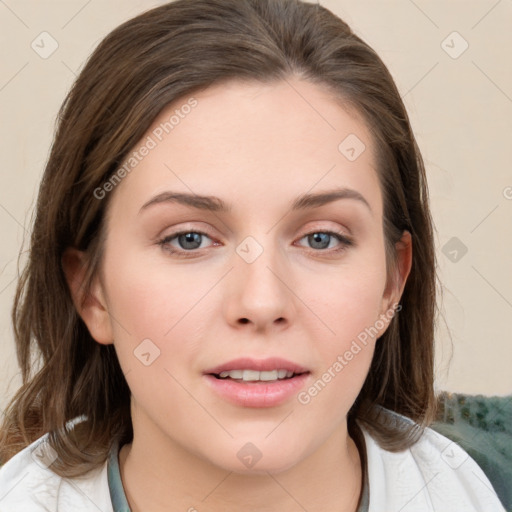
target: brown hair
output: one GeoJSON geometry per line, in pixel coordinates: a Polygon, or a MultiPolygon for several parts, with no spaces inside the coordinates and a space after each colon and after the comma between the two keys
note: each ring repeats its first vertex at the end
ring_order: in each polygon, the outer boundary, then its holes
{"type": "Polygon", "coordinates": [[[93,192],[110,178],[164,107],[180,98],[219,82],[233,79],[266,82],[284,79],[294,74],[330,88],[339,99],[353,106],[363,117],[373,134],[384,201],[384,229],[388,275],[396,263],[395,244],[406,229],[412,234],[413,254],[412,268],[401,299],[401,308],[378,343],[365,384],[349,413],[349,427],[353,429],[356,419],[369,428],[383,446],[392,450],[408,448],[418,437],[413,429],[402,430],[379,419],[380,405],[415,420],[420,430],[432,420],[434,405],[433,378],[433,341],[436,306],[435,293],[435,253],[424,166],[401,97],[388,70],[376,53],[341,20],[324,7],[295,0],[178,0],[153,9],[125,22],[108,35],[91,55],[61,107],[55,137],[40,188],[31,240],[30,258],[19,279],[12,315],[23,384],[9,404],[0,433],[0,462],[5,463],[11,456],[48,431],[51,444],[59,456],[51,468],[63,477],[80,475],[104,462],[115,436],[128,443],[133,435],[130,413],[130,392],[112,346],[96,343],[75,309],[60,261],[64,250],[71,245],[88,254],[86,289],[101,263],[105,218],[110,196],[98,201],[93,192]],[[74,428],[73,435],[64,429],[67,421],[83,414],[88,418],[74,428]]]}

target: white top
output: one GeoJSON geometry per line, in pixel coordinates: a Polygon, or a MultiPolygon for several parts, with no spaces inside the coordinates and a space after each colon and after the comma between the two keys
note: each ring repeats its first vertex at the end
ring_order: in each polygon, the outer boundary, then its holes
{"type": "MultiPolygon", "coordinates": [[[[427,429],[418,441],[409,449],[396,453],[383,450],[363,427],[368,462],[369,512],[506,512],[487,477],[473,459],[456,444],[431,429],[427,429]]],[[[110,495],[107,468],[108,461],[100,468],[78,478],[63,478],[57,475],[46,466],[55,458],[55,452],[48,451],[47,433],[10,459],[0,470],[0,512],[87,512],[91,511],[115,512],[110,495]]],[[[391,413],[400,422],[409,420],[391,413]]]]}

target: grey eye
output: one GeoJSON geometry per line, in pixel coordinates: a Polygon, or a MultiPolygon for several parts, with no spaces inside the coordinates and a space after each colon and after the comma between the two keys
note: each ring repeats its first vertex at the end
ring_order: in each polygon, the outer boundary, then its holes
{"type": "Polygon", "coordinates": [[[332,235],[324,232],[320,232],[318,233],[314,233],[307,236],[308,242],[311,243],[313,248],[320,249],[324,249],[328,248],[332,235]]]}
{"type": "Polygon", "coordinates": [[[188,232],[190,233],[181,234],[176,237],[181,248],[186,249],[196,249],[200,247],[203,235],[201,233],[193,232],[188,232]]]}

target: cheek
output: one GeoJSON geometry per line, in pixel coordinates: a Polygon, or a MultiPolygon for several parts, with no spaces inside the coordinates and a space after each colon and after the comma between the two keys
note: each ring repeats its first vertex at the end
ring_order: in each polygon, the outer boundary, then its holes
{"type": "Polygon", "coordinates": [[[152,262],[136,253],[117,251],[111,251],[106,262],[105,271],[106,286],[117,355],[128,381],[143,372],[145,380],[136,382],[138,389],[156,385],[155,379],[168,379],[165,369],[174,372],[178,360],[180,367],[190,367],[199,350],[194,332],[199,327],[202,308],[201,298],[211,286],[211,280],[191,271],[184,271],[184,266],[170,264],[161,257],[158,262],[152,262]]]}
{"type": "Polygon", "coordinates": [[[358,396],[369,370],[377,341],[380,333],[378,326],[381,297],[376,291],[380,289],[381,280],[378,273],[372,276],[368,274],[363,279],[361,275],[344,280],[337,286],[331,282],[329,290],[321,301],[317,301],[317,310],[323,321],[329,328],[314,344],[318,369],[310,386],[302,391],[297,400],[305,406],[305,410],[320,413],[328,424],[334,424],[342,420],[358,396]]]}
{"type": "MultiPolygon", "coordinates": [[[[386,281],[386,271],[384,253],[376,245],[371,252],[358,254],[357,261],[339,268],[335,275],[323,276],[310,281],[312,285],[304,290],[307,298],[306,302],[317,315],[310,321],[319,324],[318,317],[322,320],[322,334],[314,345],[319,368],[314,387],[306,391],[305,401],[314,398],[318,407],[331,407],[333,403],[343,403],[349,408],[357,396],[369,369],[378,337],[381,335],[383,326],[381,318],[382,297],[386,281]]],[[[309,330],[313,329],[311,322],[309,330]]]]}
{"type": "Polygon", "coordinates": [[[119,361],[136,404],[143,407],[152,407],[164,414],[163,404],[168,404],[168,411],[190,406],[190,398],[181,388],[179,383],[186,382],[186,369],[194,366],[200,347],[194,332],[199,324],[201,308],[197,305],[207,288],[206,284],[199,290],[197,279],[185,276],[176,269],[172,271],[145,264],[139,266],[128,258],[124,261],[118,260],[111,268],[108,286],[116,351],[119,361]]]}
{"type": "Polygon", "coordinates": [[[361,259],[357,264],[340,267],[336,272],[328,275],[312,275],[309,281],[310,286],[304,287],[305,304],[318,315],[331,332],[331,338],[335,344],[343,343],[375,324],[380,314],[386,281],[386,273],[385,262],[377,258],[372,258],[365,262],[361,259]]]}
{"type": "Polygon", "coordinates": [[[134,252],[124,254],[118,258],[113,252],[110,257],[110,270],[107,275],[107,286],[112,314],[135,338],[154,337],[158,339],[169,336],[180,322],[187,321],[186,316],[198,303],[208,288],[209,280],[198,272],[179,264],[167,262],[164,257],[153,258],[134,252]]]}

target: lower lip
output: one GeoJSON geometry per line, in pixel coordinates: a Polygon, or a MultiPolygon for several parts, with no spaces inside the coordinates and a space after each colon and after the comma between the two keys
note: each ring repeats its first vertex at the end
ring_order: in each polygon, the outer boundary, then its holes
{"type": "Polygon", "coordinates": [[[259,408],[272,407],[277,406],[285,402],[298,393],[305,383],[309,376],[308,372],[288,379],[279,380],[271,382],[241,382],[227,378],[225,379],[219,379],[211,375],[205,375],[206,380],[216,393],[225,399],[239,406],[259,408]]]}

